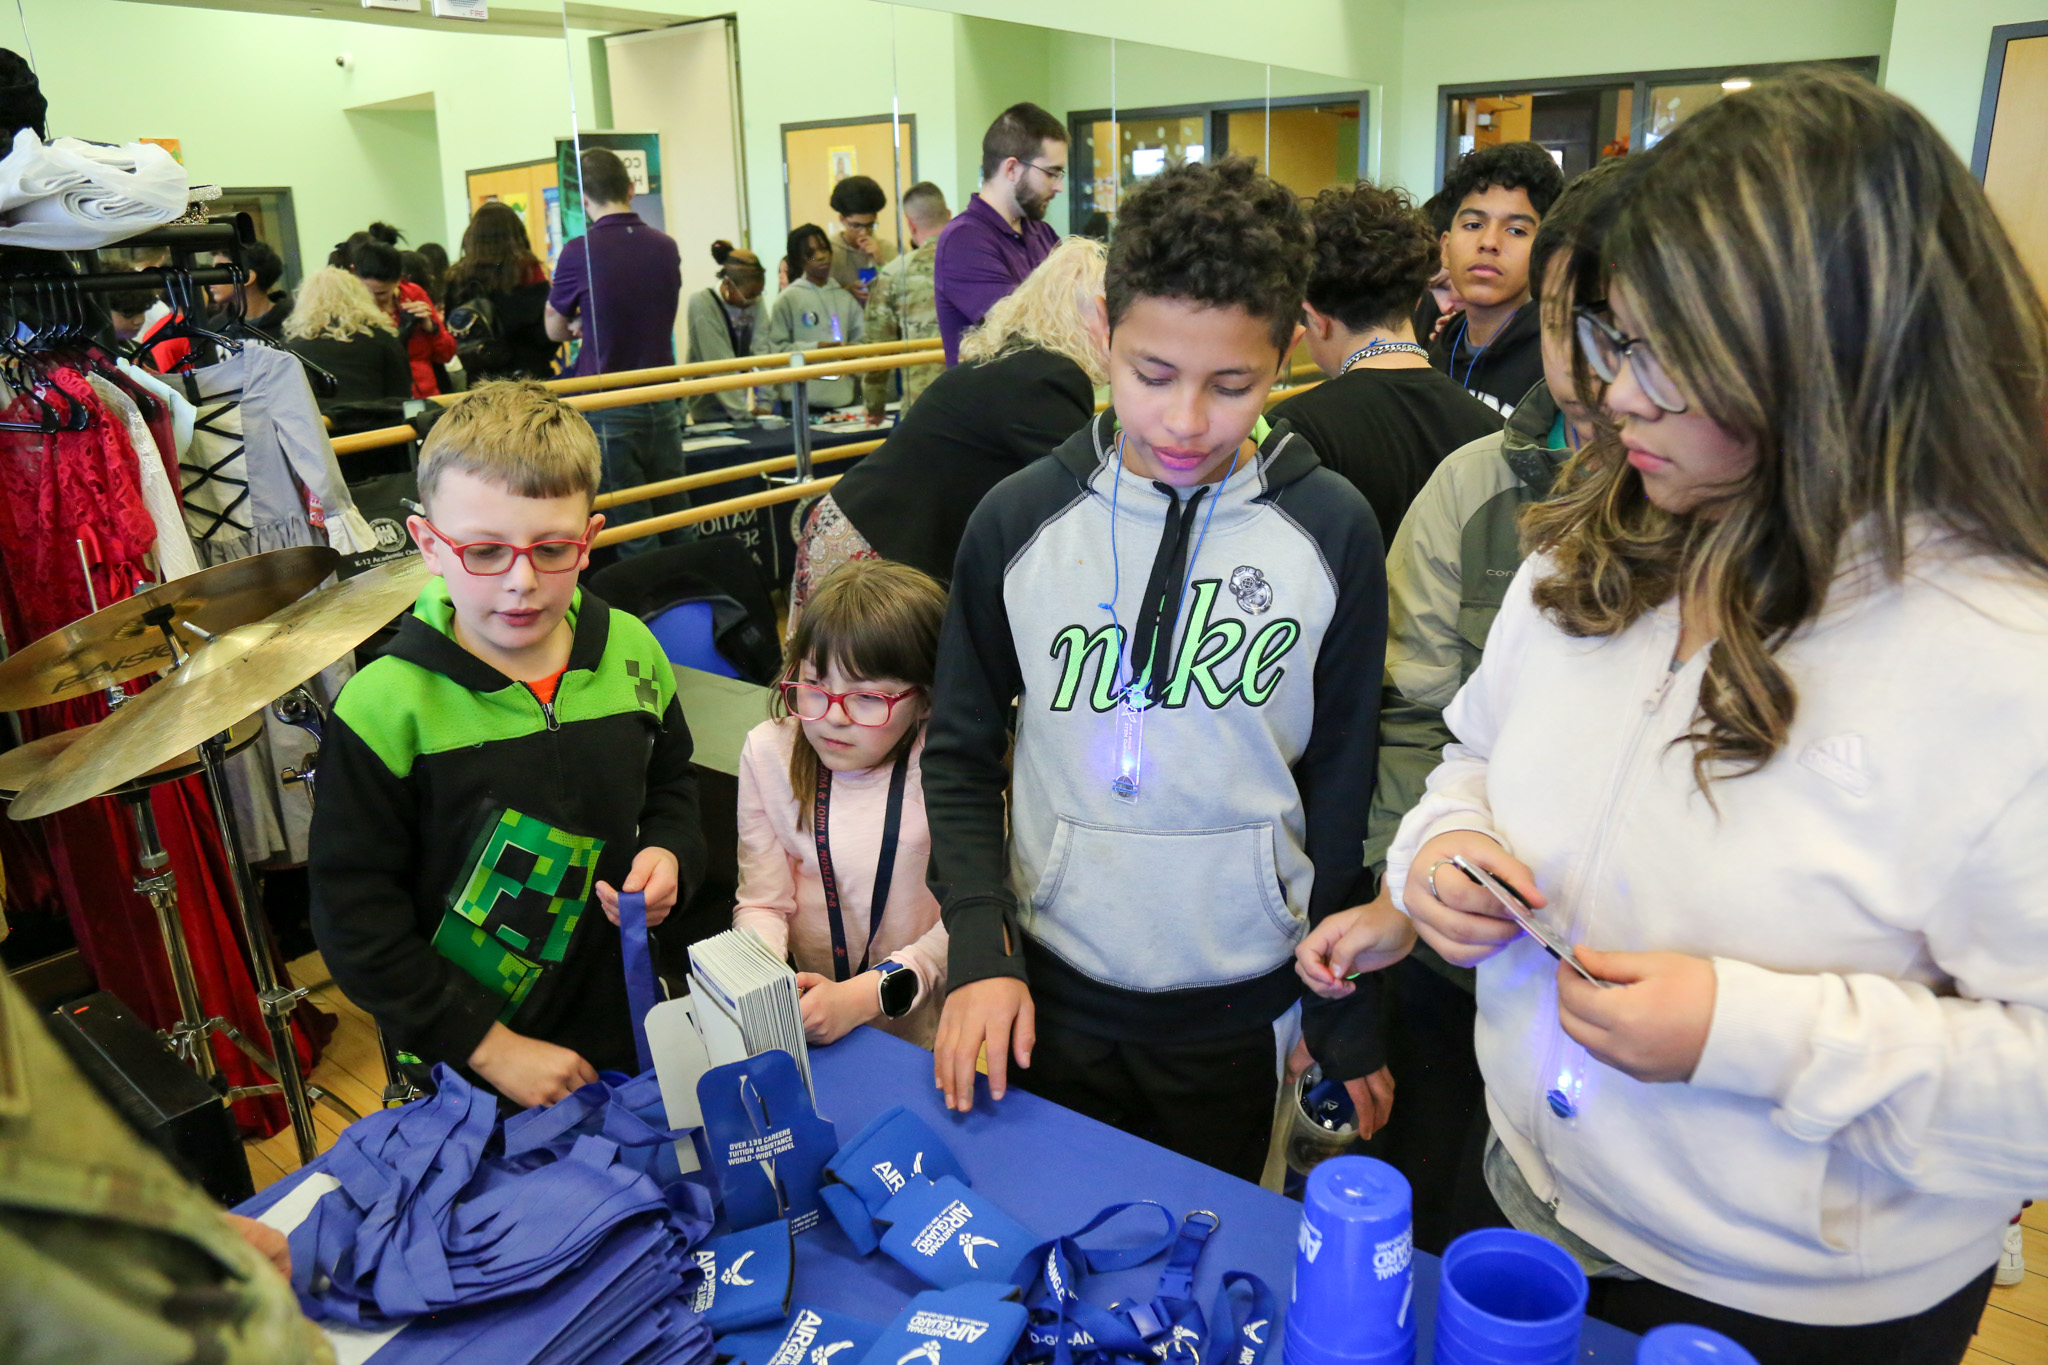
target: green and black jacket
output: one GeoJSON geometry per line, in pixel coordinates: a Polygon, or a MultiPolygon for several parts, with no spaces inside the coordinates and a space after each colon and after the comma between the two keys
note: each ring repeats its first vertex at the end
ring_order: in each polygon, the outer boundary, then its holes
{"type": "Polygon", "coordinates": [[[703,877],[706,855],[691,764],[692,740],[676,700],[673,669],[645,625],[583,591],[568,611],[575,639],[552,705],[468,652],[452,638],[453,609],[444,583],[436,578],[423,592],[391,651],[362,670],[343,690],[323,739],[310,862],[313,930],[337,986],[375,1018],[393,1046],[425,1063],[463,1064],[494,1021],[576,1051],[598,1069],[637,1070],[626,1004],[619,934],[597,904],[594,881],[619,885],[641,847],[665,847],[679,859],[681,904],[703,877]]]}

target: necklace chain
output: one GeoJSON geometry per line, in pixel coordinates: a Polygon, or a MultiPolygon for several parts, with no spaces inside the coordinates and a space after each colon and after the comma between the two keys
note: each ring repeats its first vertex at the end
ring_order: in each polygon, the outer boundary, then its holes
{"type": "Polygon", "coordinates": [[[1428,359],[1428,349],[1414,342],[1389,341],[1376,339],[1347,358],[1340,370],[1340,377],[1348,372],[1360,361],[1378,354],[1414,354],[1428,359]]]}

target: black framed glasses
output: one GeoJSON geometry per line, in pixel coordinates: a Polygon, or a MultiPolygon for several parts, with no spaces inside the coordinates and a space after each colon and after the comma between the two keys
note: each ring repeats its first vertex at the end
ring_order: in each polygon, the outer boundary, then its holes
{"type": "Polygon", "coordinates": [[[1063,167],[1050,168],[1026,161],[1023,164],[1045,175],[1056,184],[1063,184],[1068,174],[1067,168],[1063,167]]]}
{"type": "Polygon", "coordinates": [[[1630,366],[1645,394],[1661,410],[1674,414],[1686,412],[1688,402],[1646,338],[1627,336],[1592,308],[1581,306],[1574,309],[1576,336],[1594,373],[1607,385],[1617,382],[1624,366],[1630,366]]]}
{"type": "Polygon", "coordinates": [[[834,705],[838,705],[850,723],[863,728],[882,728],[890,723],[896,705],[921,693],[923,689],[915,687],[893,695],[864,691],[835,693],[814,684],[783,680],[779,685],[789,712],[801,720],[814,721],[825,719],[834,705]]]}

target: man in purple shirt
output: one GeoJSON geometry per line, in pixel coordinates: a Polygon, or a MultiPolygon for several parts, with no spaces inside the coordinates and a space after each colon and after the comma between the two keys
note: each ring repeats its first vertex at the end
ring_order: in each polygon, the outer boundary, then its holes
{"type": "MultiPolygon", "coordinates": [[[[549,292],[544,321],[551,340],[581,339],[573,375],[590,375],[674,365],[674,334],[681,285],[680,258],[676,242],[632,211],[632,181],[623,161],[611,149],[591,148],[579,158],[580,182],[588,230],[564,245],[549,292]]],[[[679,477],[685,472],[679,406],[673,400],[586,413],[601,443],[604,492],[679,477]]],[[[617,526],[689,507],[691,498],[683,493],[609,508],[607,521],[617,526]]],[[[620,543],[621,555],[695,539],[695,527],[620,543]]]]}
{"type": "Polygon", "coordinates": [[[947,365],[957,363],[960,338],[1049,255],[1061,238],[1044,218],[1065,183],[1069,135],[1060,120],[1031,102],[1013,104],[991,124],[982,141],[981,188],[939,236],[935,276],[936,307],[947,365]]]}

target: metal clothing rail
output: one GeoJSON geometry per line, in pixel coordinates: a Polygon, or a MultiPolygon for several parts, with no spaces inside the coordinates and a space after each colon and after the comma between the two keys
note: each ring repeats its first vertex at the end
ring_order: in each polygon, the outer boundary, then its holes
{"type": "MultiPolygon", "coordinates": [[[[836,475],[799,482],[604,529],[593,541],[596,548],[802,499],[829,491],[843,476],[836,475]]],[[[597,508],[705,487],[798,466],[798,458],[792,455],[621,490],[599,497],[597,508]]],[[[883,443],[879,440],[834,447],[816,454],[815,461],[846,459],[871,452],[883,443]]],[[[1267,408],[1315,386],[1317,381],[1271,392],[1265,401],[1267,408]]]]}
{"type": "MultiPolygon", "coordinates": [[[[600,494],[595,500],[594,509],[600,511],[619,504],[635,502],[797,468],[797,457],[792,454],[775,457],[600,494]]],[[[870,453],[881,446],[882,440],[878,439],[826,448],[813,454],[814,463],[849,459],[870,453]]]]}
{"type": "Polygon", "coordinates": [[[827,492],[838,482],[841,476],[834,475],[778,487],[603,530],[592,543],[598,548],[686,526],[694,525],[827,492]]]}
{"type": "MultiPolygon", "coordinates": [[[[648,385],[680,379],[786,366],[795,355],[817,363],[892,354],[938,352],[943,349],[939,338],[846,345],[801,352],[770,353],[587,376],[569,376],[543,381],[544,386],[559,394],[574,394],[606,389],[648,385]]],[[[459,398],[461,394],[439,395],[435,400],[445,404],[459,398]]],[[[925,363],[942,363],[942,357],[925,356],[925,363]]]]}
{"type": "MultiPolygon", "coordinates": [[[[839,361],[814,362],[765,370],[754,370],[566,396],[565,404],[580,411],[596,411],[752,387],[767,387],[870,372],[907,368],[936,361],[936,354],[929,346],[920,349],[839,361]]],[[[396,425],[334,438],[331,443],[337,457],[402,444],[418,437],[411,425],[396,425]]],[[[792,422],[792,429],[808,435],[808,425],[792,422]]],[[[795,353],[809,361],[816,353],[795,353]]]]}

